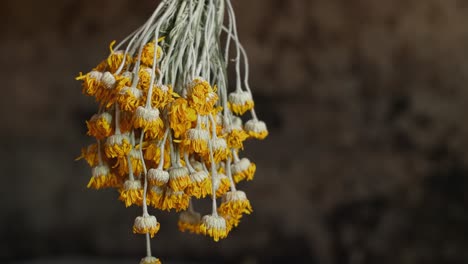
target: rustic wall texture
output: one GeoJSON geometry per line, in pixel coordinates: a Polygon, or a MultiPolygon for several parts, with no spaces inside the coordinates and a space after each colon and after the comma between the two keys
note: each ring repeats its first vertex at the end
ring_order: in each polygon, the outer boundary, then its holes
{"type": "MultiPolygon", "coordinates": [[[[255,210],[228,239],[216,244],[205,238],[177,232],[176,214],[157,214],[163,227],[152,245],[155,253],[164,259],[184,259],[220,263],[292,263],[356,264],[365,263],[468,263],[468,161],[468,2],[457,0],[399,0],[387,1],[365,0],[233,0],[237,14],[241,37],[251,59],[252,83],[260,115],[270,125],[271,135],[267,141],[249,143],[246,154],[258,163],[256,181],[243,186],[250,198],[255,210]]],[[[81,147],[91,141],[86,137],[84,122],[96,109],[93,100],[82,95],[74,76],[93,67],[106,54],[109,41],[122,38],[143,22],[158,1],[101,0],[97,1],[59,0],[6,0],[0,9],[0,76],[2,83],[0,102],[0,156],[3,179],[0,194],[0,259],[7,261],[65,256],[81,256],[111,258],[137,258],[144,254],[144,239],[131,233],[132,220],[139,211],[135,208],[125,209],[113,191],[92,191],[85,188],[90,172],[84,162],[73,162],[81,147]]]]}

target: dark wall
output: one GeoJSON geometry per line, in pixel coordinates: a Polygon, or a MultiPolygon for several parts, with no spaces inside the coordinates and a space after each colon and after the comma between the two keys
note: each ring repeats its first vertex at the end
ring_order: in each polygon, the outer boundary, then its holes
{"type": "MultiPolygon", "coordinates": [[[[240,35],[251,59],[251,81],[260,116],[268,123],[271,135],[266,141],[248,143],[246,153],[257,165],[256,181],[241,186],[247,193],[255,210],[227,240],[215,244],[208,239],[179,233],[176,225],[177,215],[153,211],[159,219],[162,227],[153,244],[155,254],[166,259],[229,259],[234,263],[269,263],[280,260],[289,263],[468,263],[468,200],[465,192],[468,188],[468,5],[466,1],[446,0],[399,0],[387,1],[365,0],[233,0],[238,17],[240,35]]],[[[81,147],[91,142],[85,135],[84,121],[96,110],[93,100],[81,95],[81,88],[74,78],[80,72],[89,70],[106,55],[110,41],[123,38],[148,17],[157,1],[103,0],[99,1],[55,0],[43,1],[2,1],[0,12],[0,76],[2,86],[0,100],[0,156],[3,179],[0,194],[0,260],[29,259],[72,255],[139,258],[144,254],[144,239],[131,233],[132,220],[140,211],[136,208],[125,209],[114,191],[95,191],[85,189],[91,171],[83,162],[73,162],[81,147]]]]}

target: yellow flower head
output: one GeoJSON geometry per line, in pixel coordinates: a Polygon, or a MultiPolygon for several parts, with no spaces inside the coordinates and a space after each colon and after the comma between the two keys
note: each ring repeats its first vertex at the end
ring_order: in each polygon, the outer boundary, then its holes
{"type": "Polygon", "coordinates": [[[161,169],[157,169],[151,168],[153,169],[148,170],[147,177],[150,184],[156,186],[163,186],[168,183],[169,179],[169,174],[168,172],[161,169]]]}
{"type": "Polygon", "coordinates": [[[133,123],[135,128],[141,128],[146,131],[153,131],[157,133],[158,134],[164,134],[163,127],[163,122],[160,117],[160,113],[158,109],[152,109],[146,108],[142,106],[138,106],[135,114],[134,121],[133,123]]]}
{"type": "Polygon", "coordinates": [[[242,191],[237,190],[235,191],[230,191],[226,193],[223,197],[222,202],[219,208],[218,207],[218,212],[223,215],[228,215],[237,218],[236,216],[241,216],[244,214],[249,214],[253,211],[249,201],[246,196],[246,194],[242,191]]]}
{"type": "MultiPolygon", "coordinates": [[[[216,138],[212,140],[213,152],[213,156],[215,163],[219,163],[219,162],[227,160],[227,159],[231,154],[231,152],[228,147],[226,140],[223,138],[216,138]]],[[[208,157],[205,158],[208,159],[208,157]]]]}
{"type": "Polygon", "coordinates": [[[143,195],[143,191],[141,183],[139,180],[126,180],[124,184],[122,189],[120,189],[120,193],[119,200],[124,202],[126,207],[128,207],[132,205],[132,204],[141,206],[142,205],[143,195]]]}
{"type": "Polygon", "coordinates": [[[95,96],[101,85],[101,80],[103,73],[99,71],[92,71],[90,72],[84,76],[80,75],[80,76],[76,78],[83,81],[82,86],[82,93],[89,96],[95,96]]]}
{"type": "Polygon", "coordinates": [[[149,233],[151,237],[152,239],[159,230],[160,228],[160,224],[157,220],[155,216],[146,215],[143,216],[139,216],[135,219],[133,227],[133,233],[138,234],[145,234],[149,233]]]}
{"type": "Polygon", "coordinates": [[[200,233],[209,236],[213,238],[215,242],[218,242],[220,238],[221,239],[226,238],[228,234],[228,232],[225,219],[223,217],[216,215],[206,215],[202,218],[202,222],[200,226],[200,233]]]}
{"type": "Polygon", "coordinates": [[[237,91],[230,94],[229,95],[229,106],[230,108],[235,114],[242,115],[247,111],[252,109],[254,106],[254,102],[250,93],[246,91],[237,91]]]}
{"type": "Polygon", "coordinates": [[[151,82],[152,68],[143,66],[139,69],[139,74],[138,87],[144,91],[148,91],[149,87],[151,82]]]}
{"type": "Polygon", "coordinates": [[[92,167],[96,166],[99,164],[98,149],[98,145],[96,144],[92,144],[87,147],[82,148],[81,151],[81,155],[75,160],[79,160],[83,159],[92,167]]]}
{"type": "Polygon", "coordinates": [[[170,105],[169,116],[170,126],[174,132],[174,138],[178,138],[182,135],[184,135],[187,130],[191,128],[192,124],[197,118],[195,110],[189,107],[186,99],[182,98],[178,98],[170,105]]]}
{"type": "Polygon", "coordinates": [[[89,122],[88,120],[86,123],[88,130],[87,134],[94,137],[98,139],[103,139],[110,136],[113,132],[112,123],[112,115],[106,112],[102,112],[104,113],[93,115],[89,122]]]}
{"type": "Polygon", "coordinates": [[[169,211],[173,209],[175,209],[177,212],[185,210],[189,207],[190,197],[187,195],[182,191],[175,191],[170,188],[167,188],[163,199],[161,203],[160,209],[169,211]]]}
{"type": "Polygon", "coordinates": [[[117,134],[111,136],[107,138],[105,145],[105,152],[107,157],[112,158],[120,157],[124,157],[128,154],[129,154],[132,148],[130,137],[129,138],[128,134],[117,134]]]}
{"type": "Polygon", "coordinates": [[[200,128],[192,128],[187,131],[183,143],[185,147],[185,149],[191,153],[192,152],[203,154],[208,152],[208,142],[210,139],[210,134],[207,130],[200,128]]]}
{"type": "Polygon", "coordinates": [[[216,196],[219,197],[223,196],[226,192],[228,192],[231,186],[229,178],[224,174],[220,172],[219,172],[215,174],[214,179],[214,184],[213,182],[216,192],[216,196]]]}
{"type": "Polygon", "coordinates": [[[139,106],[143,105],[144,101],[144,99],[143,92],[139,89],[135,87],[130,87],[126,86],[118,93],[117,97],[117,101],[119,104],[121,110],[126,111],[134,112],[138,106],[139,106]]]}
{"type": "Polygon", "coordinates": [[[197,111],[197,113],[204,115],[209,114],[213,110],[214,106],[218,100],[218,96],[208,82],[202,78],[198,77],[193,80],[188,86],[187,91],[188,101],[190,106],[197,111]]]}
{"type": "Polygon", "coordinates": [[[212,190],[212,185],[211,180],[208,173],[202,170],[203,171],[199,171],[191,173],[190,176],[191,184],[185,189],[185,193],[188,195],[198,198],[203,198],[211,194],[212,190]]]}
{"type": "Polygon", "coordinates": [[[244,128],[245,130],[251,137],[262,140],[265,139],[268,135],[268,131],[266,125],[263,121],[253,119],[246,122],[244,128]]]}
{"type": "Polygon", "coordinates": [[[149,205],[154,207],[155,208],[162,209],[162,205],[165,195],[165,189],[161,187],[157,186],[152,186],[149,190],[148,192],[147,199],[149,205]]]}
{"type": "Polygon", "coordinates": [[[157,46],[157,49],[154,42],[150,42],[144,46],[142,53],[141,61],[143,65],[145,65],[149,67],[153,67],[154,57],[155,52],[156,54],[156,59],[159,60],[162,54],[162,50],[160,46],[157,46]]]}
{"type": "Polygon", "coordinates": [[[177,192],[178,191],[183,191],[190,183],[189,170],[185,167],[173,167],[169,169],[169,179],[168,186],[173,190],[177,192]]]}
{"type": "Polygon", "coordinates": [[[87,188],[99,189],[113,187],[117,187],[121,185],[121,183],[119,179],[112,173],[107,165],[101,165],[94,167],[92,170],[92,176],[87,186],[87,188]]]}
{"type": "Polygon", "coordinates": [[[164,108],[169,104],[174,101],[173,94],[173,90],[171,85],[167,85],[156,86],[156,84],[153,88],[152,93],[152,106],[156,108],[164,108]]]}
{"type": "Polygon", "coordinates": [[[181,213],[180,212],[178,223],[178,227],[181,232],[185,232],[187,231],[191,233],[198,234],[200,233],[201,216],[199,213],[189,210],[181,213]]]}
{"type": "Polygon", "coordinates": [[[229,125],[227,129],[227,136],[226,138],[229,148],[239,149],[243,149],[243,143],[249,136],[244,130],[242,126],[242,120],[238,117],[233,116],[235,117],[232,117],[232,121],[231,125],[229,125]]]}
{"type": "Polygon", "coordinates": [[[111,53],[108,58],[107,60],[107,64],[109,71],[113,73],[117,71],[123,62],[125,56],[124,68],[125,68],[132,63],[132,57],[128,55],[128,53],[126,57],[124,51],[119,50],[117,51],[113,51],[112,48],[112,43],[111,45],[111,53]]]}
{"type": "Polygon", "coordinates": [[[231,165],[231,170],[233,177],[234,181],[237,183],[243,180],[247,180],[248,181],[253,180],[255,173],[256,169],[256,165],[248,159],[246,158],[242,158],[241,160],[236,162],[231,165]]]}
{"type": "MultiPolygon", "coordinates": [[[[157,165],[159,165],[161,156],[161,150],[159,145],[152,143],[150,144],[149,144],[145,151],[145,152],[144,156],[145,160],[152,161],[157,165]]],[[[170,154],[169,145],[168,142],[165,146],[164,157],[164,162],[163,167],[164,169],[168,169],[171,165],[171,161],[170,154]]]]}
{"type": "Polygon", "coordinates": [[[138,149],[132,149],[127,156],[118,157],[116,166],[118,167],[119,174],[123,176],[130,173],[128,161],[128,159],[130,159],[133,175],[138,175],[142,173],[143,171],[143,164],[141,159],[140,152],[138,149]]]}

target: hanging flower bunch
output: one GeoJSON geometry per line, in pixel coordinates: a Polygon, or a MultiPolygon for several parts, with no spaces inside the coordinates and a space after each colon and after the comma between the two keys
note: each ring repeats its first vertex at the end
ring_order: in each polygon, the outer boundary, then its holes
{"type": "Polygon", "coordinates": [[[94,97],[99,105],[99,111],[87,121],[88,135],[96,139],[96,143],[82,149],[81,158],[85,159],[92,168],[92,175],[87,186],[94,189],[117,188],[120,199],[126,206],[142,206],[142,215],[135,218],[133,232],[147,236],[147,255],[140,263],[161,263],[151,255],[150,239],[159,231],[160,225],[155,216],[149,214],[148,207],[180,213],[178,226],[181,231],[210,236],[216,241],[225,238],[232,229],[237,226],[244,214],[250,214],[253,210],[245,193],[235,187],[237,182],[253,179],[256,168],[255,163],[244,157],[240,158],[244,141],[250,138],[264,139],[268,134],[265,123],[259,120],[255,114],[254,103],[248,82],[248,63],[246,54],[238,39],[235,17],[230,0],[176,0],[161,2],[147,22],[118,44],[112,43],[109,56],[87,74],[81,74],[77,79],[82,82],[82,93],[94,97]],[[234,47],[236,80],[234,91],[228,91],[227,70],[230,52],[234,47]],[[211,199],[212,212],[203,216],[194,209],[194,199],[211,199]],[[240,116],[250,113],[250,119],[244,124],[240,116]],[[225,13],[228,18],[225,26],[225,13]]]}

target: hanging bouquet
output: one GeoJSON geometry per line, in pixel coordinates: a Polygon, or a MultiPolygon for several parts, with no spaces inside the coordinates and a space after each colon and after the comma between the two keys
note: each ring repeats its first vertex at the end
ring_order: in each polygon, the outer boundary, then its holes
{"type": "Polygon", "coordinates": [[[87,121],[88,135],[96,139],[96,143],[82,149],[82,156],[92,168],[92,176],[88,184],[88,189],[117,188],[120,199],[126,206],[136,205],[142,207],[142,215],[135,218],[132,232],[146,235],[147,255],[140,263],[161,263],[151,254],[150,239],[159,231],[160,225],[156,217],[149,214],[148,207],[169,211],[180,212],[178,226],[181,231],[210,236],[216,241],[225,238],[232,229],[238,225],[243,215],[252,213],[252,207],[244,192],[236,188],[236,182],[253,179],[256,167],[247,157],[240,158],[244,141],[250,138],[263,139],[268,135],[266,124],[258,119],[254,109],[254,103],[248,81],[249,68],[246,53],[239,41],[234,12],[230,0],[175,0],[162,1],[148,20],[120,43],[111,43],[109,56],[88,73],[79,76],[84,94],[95,98],[99,106],[99,111],[87,121]],[[202,217],[194,208],[194,199],[211,198],[212,212],[202,217]],[[234,60],[236,81],[232,91],[228,88],[227,73],[232,47],[235,55],[234,60]],[[244,123],[240,117],[248,112],[251,118],[244,123]]]}

